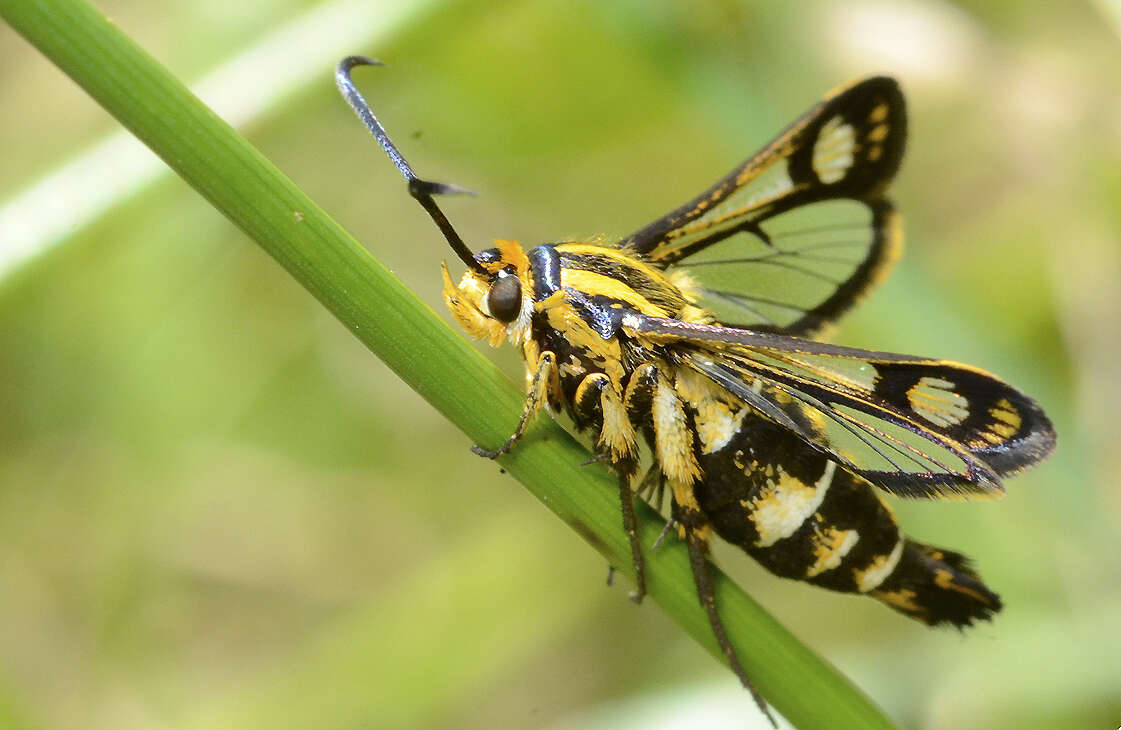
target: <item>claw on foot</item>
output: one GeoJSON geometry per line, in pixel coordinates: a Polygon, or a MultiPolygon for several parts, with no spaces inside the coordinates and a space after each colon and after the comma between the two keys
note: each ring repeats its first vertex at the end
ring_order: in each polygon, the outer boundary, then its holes
{"type": "Polygon", "coordinates": [[[487,450],[478,445],[471,445],[470,450],[476,455],[493,460],[503,453],[502,449],[496,450],[487,450]]]}
{"type": "Polygon", "coordinates": [[[610,459],[610,454],[606,452],[602,453],[596,454],[585,460],[580,462],[579,466],[582,467],[610,459]]]}

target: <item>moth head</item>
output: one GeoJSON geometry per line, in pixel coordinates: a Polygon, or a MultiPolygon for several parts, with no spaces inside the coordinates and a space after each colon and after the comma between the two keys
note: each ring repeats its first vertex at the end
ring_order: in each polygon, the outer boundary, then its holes
{"type": "Polygon", "coordinates": [[[444,300],[456,321],[471,336],[487,340],[491,346],[498,347],[508,338],[514,343],[520,345],[528,338],[533,307],[527,257],[517,242],[495,239],[496,247],[478,252],[473,256],[479,267],[467,269],[457,286],[453,281],[445,263],[443,264],[444,300]]]}
{"type": "Polygon", "coordinates": [[[418,177],[392,141],[351,78],[352,68],[359,66],[381,66],[381,61],[360,56],[350,56],[340,62],[336,71],[336,81],[340,91],[408,182],[409,193],[428,213],[456,255],[468,268],[458,287],[452,282],[447,266],[443,264],[444,298],[455,319],[471,335],[487,339],[492,346],[499,346],[507,337],[520,346],[528,337],[533,306],[529,276],[528,259],[517,242],[496,240],[496,247],[473,254],[436,203],[435,196],[474,193],[457,185],[424,180],[418,177]]]}

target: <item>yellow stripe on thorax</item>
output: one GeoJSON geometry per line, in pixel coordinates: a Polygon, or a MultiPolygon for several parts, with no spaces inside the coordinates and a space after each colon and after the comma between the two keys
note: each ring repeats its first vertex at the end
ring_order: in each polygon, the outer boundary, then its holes
{"type": "Polygon", "coordinates": [[[586,270],[563,268],[561,272],[561,286],[574,288],[588,295],[601,295],[624,302],[637,311],[651,316],[665,317],[667,313],[630,287],[616,279],[606,275],[586,270]]]}
{"type": "Polygon", "coordinates": [[[560,244],[555,247],[558,252],[575,255],[591,255],[609,258],[621,264],[641,272],[653,281],[658,282],[666,280],[666,275],[661,271],[645,263],[634,256],[622,250],[600,246],[593,244],[568,243],[560,244]]]}

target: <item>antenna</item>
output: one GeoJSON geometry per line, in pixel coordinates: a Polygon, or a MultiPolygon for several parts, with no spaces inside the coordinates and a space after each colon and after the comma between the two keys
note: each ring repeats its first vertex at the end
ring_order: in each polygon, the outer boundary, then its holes
{"type": "Polygon", "coordinates": [[[435,202],[433,195],[474,194],[474,192],[453,184],[426,181],[419,178],[413,171],[372,111],[368,103],[355,86],[351,78],[351,70],[357,66],[383,66],[382,62],[364,56],[349,56],[340,62],[335,73],[337,86],[345,99],[374,136],[394,164],[407,180],[409,193],[426,210],[459,258],[471,269],[485,276],[491,275],[476,259],[435,202]]]}

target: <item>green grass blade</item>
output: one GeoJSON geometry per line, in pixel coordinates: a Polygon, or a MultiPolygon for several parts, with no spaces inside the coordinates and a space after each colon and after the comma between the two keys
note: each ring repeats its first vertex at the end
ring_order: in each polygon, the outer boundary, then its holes
{"type": "MultiPolygon", "coordinates": [[[[264,249],[390,367],[477,443],[500,443],[517,419],[522,398],[513,384],[420,301],[269,162],[94,8],[80,0],[0,0],[0,15],[155,152],[185,180],[264,249]]],[[[799,728],[890,728],[895,726],[849,681],[811,652],[724,576],[716,574],[718,599],[732,640],[762,693],[799,728]]],[[[535,495],[615,565],[629,566],[629,550],[621,528],[615,481],[600,467],[579,468],[587,453],[558,426],[542,418],[516,453],[504,459],[502,464],[535,495]]],[[[654,600],[715,656],[720,655],[693,590],[685,547],[673,543],[649,558],[649,591],[654,600]]],[[[660,530],[660,521],[650,508],[640,509],[641,540],[649,546],[660,530]]],[[[413,205],[402,185],[400,206],[413,205]]],[[[324,69],[324,84],[331,83],[331,69],[324,69]]]]}

